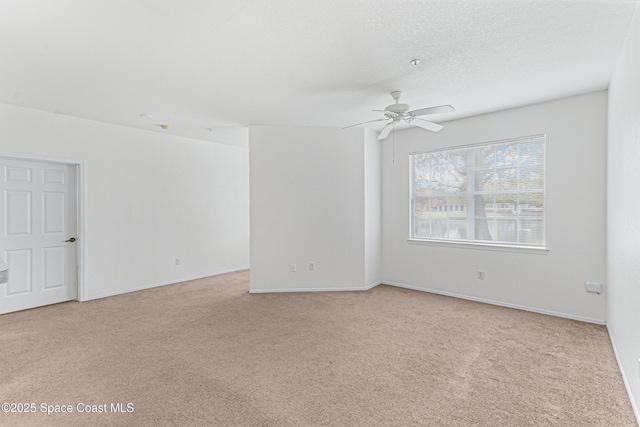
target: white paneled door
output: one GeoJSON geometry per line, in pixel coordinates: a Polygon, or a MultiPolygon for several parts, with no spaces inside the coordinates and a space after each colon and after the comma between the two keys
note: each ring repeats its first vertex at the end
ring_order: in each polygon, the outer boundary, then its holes
{"type": "Polygon", "coordinates": [[[7,159],[0,158],[0,168],[2,172],[2,199],[0,203],[0,223],[3,227],[0,244],[0,255],[9,266],[9,282],[0,286],[0,314],[76,299],[78,290],[77,281],[77,245],[76,241],[77,219],[76,166],[56,163],[7,159]]]}

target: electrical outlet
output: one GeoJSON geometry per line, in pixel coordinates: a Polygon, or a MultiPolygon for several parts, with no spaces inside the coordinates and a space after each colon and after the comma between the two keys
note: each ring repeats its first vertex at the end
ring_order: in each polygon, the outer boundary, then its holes
{"type": "Polygon", "coordinates": [[[291,264],[290,267],[290,271],[292,272],[296,272],[297,270],[296,264],[291,264]]]}
{"type": "Polygon", "coordinates": [[[485,275],[484,271],[480,270],[478,270],[477,273],[477,279],[482,280],[484,280],[485,276],[485,275]]]}
{"type": "Polygon", "coordinates": [[[309,265],[309,270],[315,270],[315,262],[310,262],[309,265]]]}
{"type": "Polygon", "coordinates": [[[585,286],[586,291],[592,293],[601,294],[603,290],[603,285],[597,282],[587,282],[586,281],[585,286]]]}
{"type": "Polygon", "coordinates": [[[181,260],[180,258],[176,258],[175,261],[175,265],[181,265],[181,260]]]}

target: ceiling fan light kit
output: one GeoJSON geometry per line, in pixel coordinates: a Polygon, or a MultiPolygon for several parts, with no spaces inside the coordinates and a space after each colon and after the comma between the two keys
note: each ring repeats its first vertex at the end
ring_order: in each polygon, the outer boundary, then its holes
{"type": "Polygon", "coordinates": [[[383,110],[374,110],[372,111],[384,113],[385,118],[373,120],[345,127],[344,129],[369,123],[387,120],[391,120],[381,130],[377,138],[379,140],[385,139],[391,131],[395,123],[403,122],[435,132],[440,130],[444,127],[439,124],[417,117],[420,116],[450,112],[456,111],[451,105],[444,105],[413,110],[411,110],[409,105],[399,103],[399,100],[403,93],[402,91],[392,91],[391,95],[395,103],[388,106],[383,110]]]}

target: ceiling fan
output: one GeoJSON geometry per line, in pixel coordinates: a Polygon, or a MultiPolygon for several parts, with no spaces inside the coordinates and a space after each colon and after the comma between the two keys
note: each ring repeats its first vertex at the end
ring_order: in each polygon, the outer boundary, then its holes
{"type": "Polygon", "coordinates": [[[432,114],[452,112],[456,109],[450,105],[444,105],[419,109],[411,110],[409,104],[400,104],[399,100],[403,92],[401,91],[394,91],[390,93],[395,103],[388,106],[383,110],[372,110],[384,113],[384,118],[369,121],[345,127],[344,129],[374,122],[390,120],[382,129],[377,138],[379,141],[384,139],[389,135],[395,123],[404,122],[435,132],[441,130],[443,126],[418,117],[432,114]]]}

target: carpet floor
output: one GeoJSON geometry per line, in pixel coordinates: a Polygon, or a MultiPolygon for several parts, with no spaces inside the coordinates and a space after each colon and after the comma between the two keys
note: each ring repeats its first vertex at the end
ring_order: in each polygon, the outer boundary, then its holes
{"type": "Polygon", "coordinates": [[[0,316],[0,401],[23,413],[0,412],[0,426],[162,426],[564,426],[637,426],[605,327],[559,318],[382,285],[365,292],[249,294],[249,271],[244,271],[82,303],[71,302],[0,316]]]}

